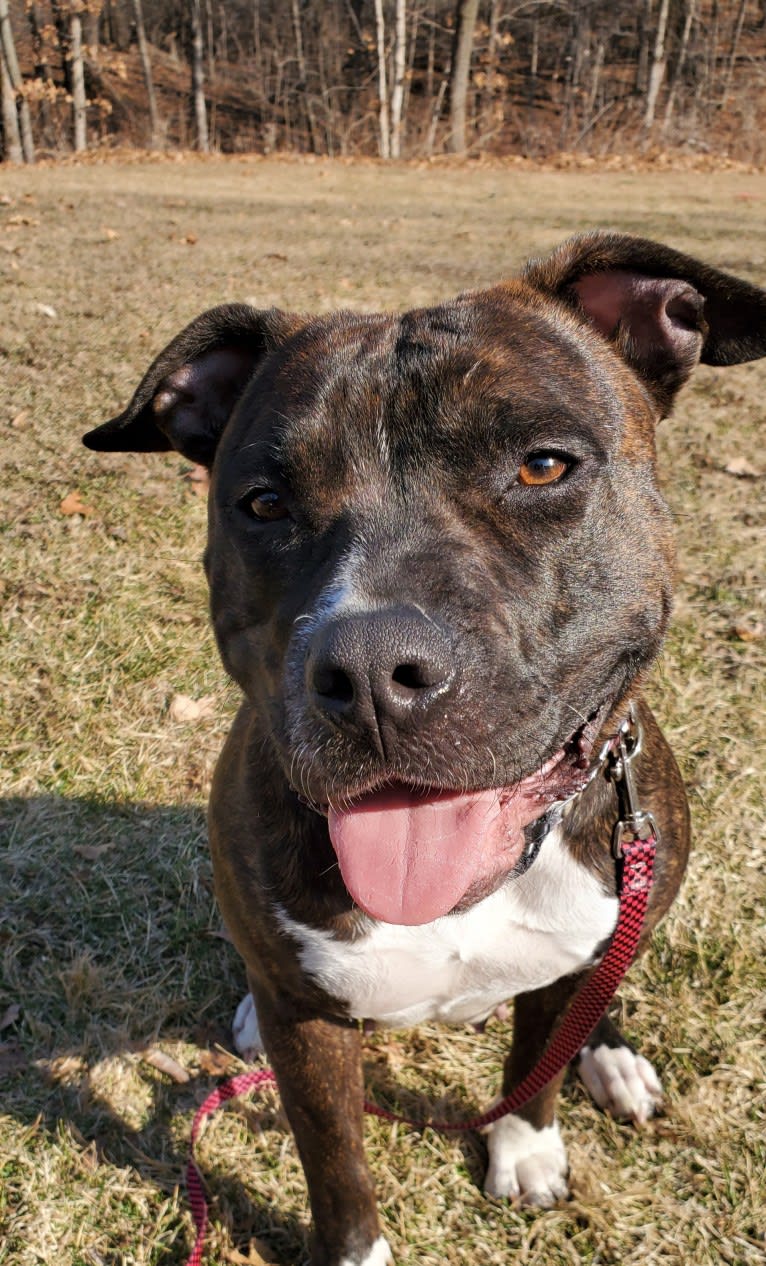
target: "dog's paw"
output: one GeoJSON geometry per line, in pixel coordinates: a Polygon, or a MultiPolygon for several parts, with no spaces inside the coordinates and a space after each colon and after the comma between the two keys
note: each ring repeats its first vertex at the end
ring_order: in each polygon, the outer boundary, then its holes
{"type": "Polygon", "coordinates": [[[557,1123],[538,1130],[517,1115],[511,1114],[490,1125],[486,1130],[489,1155],[489,1164],[484,1186],[485,1192],[492,1196],[518,1199],[522,1204],[540,1207],[549,1207],[568,1196],[567,1174],[568,1168],[566,1152],[557,1123]]]}
{"type": "Polygon", "coordinates": [[[251,994],[249,992],[242,1000],[236,1010],[232,1026],[232,1032],[235,1048],[245,1062],[254,1062],[265,1050],[260,1032],[256,1008],[251,994]]]}
{"type": "Polygon", "coordinates": [[[663,1105],[663,1092],[658,1078],[650,1062],[627,1046],[613,1047],[603,1044],[593,1048],[583,1046],[579,1059],[579,1074],[595,1103],[616,1118],[643,1124],[663,1105]]]}
{"type": "Polygon", "coordinates": [[[342,1259],[341,1266],[394,1266],[394,1260],[388,1243],[384,1237],[380,1236],[371,1247],[368,1252],[360,1257],[356,1256],[353,1258],[346,1256],[342,1259]]]}

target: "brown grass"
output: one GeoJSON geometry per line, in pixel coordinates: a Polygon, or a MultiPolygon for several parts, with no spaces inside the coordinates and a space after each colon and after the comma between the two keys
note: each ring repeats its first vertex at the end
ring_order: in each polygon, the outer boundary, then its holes
{"type": "MultiPolygon", "coordinates": [[[[5,296],[0,344],[7,384],[0,410],[4,460],[2,697],[5,780],[0,864],[0,1072],[0,1263],[4,1266],[134,1266],[184,1262],[192,1238],[181,1180],[192,1111],[213,1083],[208,1052],[229,1042],[227,1025],[244,983],[212,902],[202,814],[211,768],[237,698],[218,665],[207,624],[201,568],[205,512],[177,457],[98,457],[80,448],[79,434],[122,406],[152,354],[200,308],[234,297],[303,308],[411,306],[492,281],[575,230],[601,223],[652,235],[754,280],[766,280],[766,176],[740,173],[581,173],[232,161],[191,162],[4,172],[0,243],[5,296]],[[215,714],[190,725],[170,719],[168,703],[178,693],[216,698],[215,714]],[[141,1057],[157,1045],[191,1071],[191,1081],[179,1085],[141,1057]],[[64,516],[59,503],[74,490],[93,513],[64,516]]],[[[599,1115],[573,1080],[561,1108],[573,1168],[573,1200],[537,1216],[482,1197],[483,1144],[418,1135],[370,1120],[367,1135],[385,1226],[400,1263],[621,1264],[747,1266],[764,1261],[764,936],[763,481],[726,472],[741,457],[762,473],[763,366],[700,372],[662,436],[663,478],[677,516],[682,575],[674,627],[651,691],[689,779],[697,847],[682,897],[622,995],[625,1028],[663,1072],[668,1114],[639,1133],[599,1115]]],[[[262,1253],[284,1264],[305,1258],[307,1214],[302,1175],[277,1105],[270,1098],[232,1106],[210,1125],[200,1149],[213,1203],[210,1261],[225,1262],[257,1235],[262,1253]]],[[[377,1094],[471,1110],[493,1096],[507,1039],[506,1026],[494,1023],[483,1038],[433,1027],[369,1039],[368,1081],[377,1094]]]]}

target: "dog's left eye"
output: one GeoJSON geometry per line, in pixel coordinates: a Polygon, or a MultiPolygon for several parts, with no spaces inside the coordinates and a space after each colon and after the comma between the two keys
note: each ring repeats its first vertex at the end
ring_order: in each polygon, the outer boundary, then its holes
{"type": "Polygon", "coordinates": [[[288,517],[289,511],[285,501],[279,494],[272,489],[265,488],[256,490],[245,498],[243,503],[246,509],[259,521],[270,522],[288,517]]]}
{"type": "Polygon", "coordinates": [[[556,454],[545,452],[530,454],[521,466],[518,473],[519,482],[526,486],[538,486],[554,483],[562,478],[569,469],[571,464],[556,454]]]}

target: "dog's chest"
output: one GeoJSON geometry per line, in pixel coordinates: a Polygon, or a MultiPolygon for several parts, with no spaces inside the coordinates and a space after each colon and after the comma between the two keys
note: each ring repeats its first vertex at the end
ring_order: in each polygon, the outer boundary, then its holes
{"type": "Polygon", "coordinates": [[[531,869],[467,911],[435,920],[432,924],[409,927],[372,922],[368,932],[350,942],[295,921],[280,911],[281,927],[298,943],[300,960],[308,976],[347,1008],[352,1017],[400,1027],[430,1019],[448,1022],[477,1022],[487,1017],[502,1001],[543,986],[588,964],[616,923],[618,899],[605,893],[596,876],[573,858],[562,842],[559,827],[548,834],[531,869]]]}

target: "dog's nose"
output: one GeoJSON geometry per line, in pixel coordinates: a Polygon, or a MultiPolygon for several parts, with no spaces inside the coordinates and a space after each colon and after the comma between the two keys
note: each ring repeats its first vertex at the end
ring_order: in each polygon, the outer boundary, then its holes
{"type": "Polygon", "coordinates": [[[414,608],[397,608],[349,615],[331,620],[317,631],[312,642],[307,663],[307,685],[313,706],[342,729],[378,731],[383,723],[405,728],[408,722],[416,725],[433,706],[449,692],[455,680],[455,666],[452,642],[447,633],[439,624],[414,608]]]}

